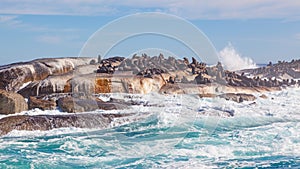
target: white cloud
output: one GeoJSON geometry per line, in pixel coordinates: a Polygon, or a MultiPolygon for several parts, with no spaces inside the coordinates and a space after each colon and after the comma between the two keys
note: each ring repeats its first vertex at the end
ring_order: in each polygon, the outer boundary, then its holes
{"type": "Polygon", "coordinates": [[[6,24],[4,25],[14,26],[21,25],[22,23],[21,21],[17,19],[18,17],[14,15],[0,15],[0,24],[6,24]]]}
{"type": "Polygon", "coordinates": [[[12,16],[4,15],[0,15],[0,23],[4,22],[8,22],[13,20],[18,16],[12,16]]]}
{"type": "Polygon", "coordinates": [[[210,0],[188,0],[184,1],[180,0],[125,0],[121,1],[113,0],[108,1],[104,0],[46,0],[42,1],[30,0],[1,0],[0,14],[29,14],[52,15],[112,15],[116,14],[121,15],[135,12],[150,11],[160,11],[169,13],[192,19],[238,19],[261,18],[275,18],[291,20],[300,18],[300,0],[295,0],[284,1],[280,0],[250,0],[236,1],[220,0],[216,1],[210,0]]]}
{"type": "Polygon", "coordinates": [[[85,0],[45,0],[41,1],[31,0],[1,0],[0,14],[14,14],[21,15],[25,14],[44,15],[103,15],[108,14],[114,12],[114,10],[111,6],[105,5],[105,1],[89,0],[83,1],[85,0]]]}

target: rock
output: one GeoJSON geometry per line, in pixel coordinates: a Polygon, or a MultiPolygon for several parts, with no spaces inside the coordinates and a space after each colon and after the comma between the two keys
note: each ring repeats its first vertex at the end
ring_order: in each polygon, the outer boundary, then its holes
{"type": "Polygon", "coordinates": [[[29,107],[28,105],[29,109],[31,109],[38,108],[42,110],[52,110],[56,109],[56,102],[53,100],[45,100],[39,99],[35,97],[31,97],[33,96],[29,97],[28,103],[29,107]]]}
{"type": "Polygon", "coordinates": [[[267,99],[268,97],[264,94],[263,94],[259,96],[260,98],[267,99]]]}
{"type": "Polygon", "coordinates": [[[216,96],[216,94],[212,93],[205,93],[203,94],[199,94],[200,98],[215,98],[216,96]]]}
{"type": "Polygon", "coordinates": [[[91,75],[80,76],[76,77],[69,81],[67,86],[70,88],[73,93],[85,93],[86,95],[102,93],[127,93],[144,94],[152,92],[156,92],[160,90],[161,86],[165,83],[161,75],[153,75],[152,78],[147,78],[130,74],[118,74],[112,75],[104,74],[98,75],[100,74],[95,75],[91,74],[91,75]]]}
{"type": "Polygon", "coordinates": [[[50,75],[46,78],[42,80],[38,81],[34,81],[25,86],[17,92],[26,98],[30,98],[28,97],[33,96],[47,95],[55,93],[67,93],[72,92],[70,81],[73,77],[79,76],[83,74],[94,74],[94,71],[97,67],[97,65],[79,65],[81,66],[77,66],[75,70],[71,72],[61,74],[57,75],[50,75]]]}
{"type": "Polygon", "coordinates": [[[90,70],[89,71],[85,69],[97,68],[94,66],[96,65],[90,65],[88,66],[83,66],[77,67],[75,71],[73,72],[65,73],[58,75],[51,75],[44,79],[39,81],[36,81],[32,82],[23,88],[18,91],[18,93],[22,95],[23,97],[28,98],[31,96],[35,96],[48,95],[54,93],[65,93],[72,92],[71,86],[69,82],[73,78],[77,76],[79,76],[83,74],[89,74],[94,72],[90,70]]]}
{"type": "Polygon", "coordinates": [[[117,102],[104,102],[99,99],[85,98],[63,97],[65,98],[62,98],[58,99],[57,103],[59,108],[64,112],[72,113],[81,112],[93,111],[98,109],[107,110],[125,109],[129,107],[125,103],[117,102]]]}
{"type": "Polygon", "coordinates": [[[8,92],[4,90],[0,90],[0,114],[10,114],[19,113],[19,112],[28,110],[28,107],[26,102],[24,98],[19,94],[11,92],[8,92]]]}
{"type": "Polygon", "coordinates": [[[41,115],[31,116],[25,115],[15,116],[11,116],[0,119],[0,135],[4,135],[8,133],[13,130],[27,130],[31,131],[36,130],[42,130],[40,131],[50,130],[56,128],[72,127],[83,128],[98,128],[102,129],[110,127],[113,120],[117,118],[130,118],[131,116],[135,119],[132,120],[138,120],[144,117],[142,116],[132,116],[134,114],[97,114],[80,114],[58,115],[41,115]]]}
{"type": "Polygon", "coordinates": [[[180,86],[177,84],[168,83],[164,85],[163,85],[159,91],[160,94],[184,94],[184,89],[180,86]]]}
{"type": "Polygon", "coordinates": [[[37,81],[33,81],[35,82],[32,82],[25,87],[19,90],[17,93],[21,94],[24,98],[29,98],[29,96],[37,96],[37,92],[38,94],[37,90],[39,82],[37,81]]]}
{"type": "Polygon", "coordinates": [[[66,97],[58,99],[57,104],[61,111],[70,113],[81,112],[88,111],[92,111],[98,109],[98,107],[96,101],[92,100],[85,99],[79,99],[71,97],[66,97]]]}
{"type": "Polygon", "coordinates": [[[46,78],[50,75],[56,75],[66,73],[72,71],[76,67],[82,65],[88,65],[93,58],[50,58],[48,59],[39,59],[28,62],[18,63],[2,66],[0,66],[0,89],[17,92],[21,88],[23,84],[32,81],[37,81],[42,80],[46,78]]]}
{"type": "Polygon", "coordinates": [[[218,97],[226,99],[226,100],[230,100],[240,103],[244,101],[253,101],[257,98],[254,95],[250,94],[236,93],[238,94],[232,93],[226,93],[224,94],[218,95],[218,97]]]}
{"type": "Polygon", "coordinates": [[[50,76],[43,80],[39,81],[39,82],[36,87],[36,95],[31,95],[33,96],[46,95],[54,93],[62,93],[65,91],[65,87],[69,79],[70,80],[74,75],[71,73],[64,73],[66,74],[50,76]]]}
{"type": "Polygon", "coordinates": [[[255,69],[251,69],[243,70],[244,71],[251,74],[255,76],[259,75],[262,78],[274,78],[283,80],[284,79],[299,79],[300,77],[300,60],[292,60],[291,62],[279,61],[279,62],[275,64],[271,62],[266,66],[264,67],[260,67],[255,69]]]}

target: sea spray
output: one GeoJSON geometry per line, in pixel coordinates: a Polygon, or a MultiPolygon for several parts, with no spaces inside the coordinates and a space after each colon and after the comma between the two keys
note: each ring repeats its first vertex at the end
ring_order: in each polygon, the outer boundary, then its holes
{"type": "MultiPolygon", "coordinates": [[[[122,110],[117,112],[124,113],[130,111],[151,113],[152,115],[140,121],[127,123],[103,130],[97,129],[87,129],[69,128],[55,129],[48,131],[14,131],[5,136],[0,138],[0,168],[33,168],[55,168],[157,168],[161,167],[166,168],[203,168],[207,167],[218,168],[268,167],[273,168],[299,168],[300,160],[300,142],[299,137],[300,123],[299,105],[294,102],[300,99],[300,89],[295,88],[270,93],[266,93],[267,99],[258,98],[255,105],[250,105],[250,102],[237,103],[230,101],[215,100],[211,98],[199,98],[188,95],[182,95],[182,97],[166,96],[166,97],[154,94],[144,95],[134,95],[136,100],[147,101],[153,106],[143,110],[136,106],[129,110],[122,110]],[[222,109],[234,110],[234,117],[220,117],[213,114],[202,114],[208,111],[220,113],[222,109]],[[154,103],[162,103],[167,100],[172,109],[166,109],[159,104],[155,107],[154,103]],[[178,116],[171,117],[170,110],[180,110],[178,116]]],[[[42,112],[34,112],[28,111],[29,114],[41,114],[42,112]]],[[[44,114],[51,113],[55,114],[59,112],[44,111],[44,114]]],[[[108,111],[94,113],[103,113],[108,111]]]]}
{"type": "Polygon", "coordinates": [[[244,69],[257,68],[257,66],[254,61],[250,58],[246,57],[244,57],[235,49],[231,43],[228,43],[228,44],[224,49],[219,52],[219,56],[220,60],[226,69],[232,71],[240,70],[244,69]]]}

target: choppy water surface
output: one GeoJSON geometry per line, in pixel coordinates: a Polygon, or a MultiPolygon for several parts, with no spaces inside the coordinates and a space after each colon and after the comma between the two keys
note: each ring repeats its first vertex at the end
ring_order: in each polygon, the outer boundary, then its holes
{"type": "MultiPolygon", "coordinates": [[[[267,99],[257,99],[255,105],[251,102],[237,103],[215,99],[200,99],[194,96],[162,96],[151,94],[136,98],[153,105],[156,107],[147,107],[137,106],[128,111],[152,114],[141,121],[124,123],[117,120],[112,124],[111,128],[103,130],[67,128],[48,131],[14,131],[5,136],[0,138],[0,168],[123,168],[233,168],[265,168],[300,168],[300,89],[289,89],[284,91],[269,93],[267,99]],[[227,117],[232,113],[235,117],[227,117]]],[[[25,113],[32,114],[44,114],[56,112],[42,112],[37,110],[25,113]]],[[[93,113],[110,113],[98,111],[93,113]]]]}

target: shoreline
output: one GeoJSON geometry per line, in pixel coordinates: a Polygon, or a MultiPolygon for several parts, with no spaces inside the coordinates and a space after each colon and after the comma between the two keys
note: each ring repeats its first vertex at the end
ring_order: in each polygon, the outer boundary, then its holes
{"type": "MultiPolygon", "coordinates": [[[[8,105],[9,109],[2,107],[0,114],[13,114],[0,119],[0,123],[11,123],[10,129],[0,129],[4,131],[9,131],[19,128],[11,122],[5,122],[5,120],[11,121],[15,118],[21,118],[27,120],[32,118],[32,122],[26,123],[24,129],[39,129],[38,126],[42,126],[43,120],[37,119],[39,116],[16,115],[22,112],[37,109],[55,111],[68,112],[68,114],[57,115],[52,120],[53,115],[44,115],[44,118],[51,118],[50,123],[57,124],[60,118],[72,118],[74,115],[79,116],[86,114],[81,112],[91,112],[101,110],[122,110],[131,109],[132,106],[140,106],[145,108],[158,106],[123,98],[109,98],[107,101],[95,96],[110,93],[122,95],[127,94],[127,97],[152,93],[156,93],[163,96],[174,95],[195,95],[198,99],[205,98],[217,98],[223,99],[225,103],[229,100],[239,103],[247,101],[254,102],[259,97],[266,99],[265,93],[280,91],[287,87],[298,86],[299,81],[292,80],[282,81],[274,79],[267,80],[260,76],[263,71],[274,73],[272,65],[266,67],[248,70],[242,70],[241,74],[224,70],[221,63],[209,67],[193,58],[191,63],[187,58],[177,59],[170,57],[165,59],[162,55],[150,57],[145,54],[141,56],[135,56],[131,58],[115,57],[102,60],[97,63],[95,59],[91,58],[62,58],[40,59],[34,60],[30,62],[11,64],[0,68],[0,75],[4,77],[0,82],[0,87],[1,105],[8,105]],[[249,72],[253,79],[244,75],[244,71],[249,72]],[[255,71],[261,74],[256,76],[255,71]],[[37,124],[37,128],[33,127],[37,124]]],[[[284,66],[278,65],[274,65],[274,70],[278,67],[284,69],[281,72],[293,65],[299,61],[294,61],[290,63],[283,62],[284,66]]],[[[77,123],[76,120],[67,122],[66,126],[73,127],[77,123]]],[[[223,111],[225,116],[235,116],[232,112],[223,111]]],[[[54,129],[65,125],[54,125],[54,129]]],[[[87,119],[86,123],[90,123],[87,119]]]]}

